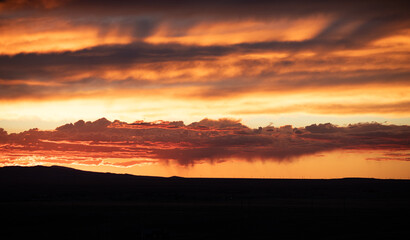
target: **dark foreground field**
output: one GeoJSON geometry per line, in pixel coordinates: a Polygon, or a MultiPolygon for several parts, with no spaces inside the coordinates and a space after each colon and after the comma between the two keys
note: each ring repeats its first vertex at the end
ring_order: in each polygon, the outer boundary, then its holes
{"type": "Polygon", "coordinates": [[[410,207],[410,180],[348,179],[321,180],[251,179],[199,179],[146,177],[86,172],[62,167],[0,167],[0,211],[3,222],[0,226],[2,239],[42,238],[56,239],[248,239],[407,239],[410,233],[409,221],[410,207]]]}

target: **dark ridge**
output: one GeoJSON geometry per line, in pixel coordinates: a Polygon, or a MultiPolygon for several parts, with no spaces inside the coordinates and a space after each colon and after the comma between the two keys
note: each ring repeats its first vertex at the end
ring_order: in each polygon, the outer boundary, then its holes
{"type": "Polygon", "coordinates": [[[0,191],[7,194],[0,196],[0,201],[16,201],[37,199],[50,200],[80,200],[84,199],[105,200],[159,201],[190,201],[194,199],[204,201],[231,201],[245,199],[252,199],[256,201],[263,201],[280,198],[292,198],[335,199],[340,198],[371,199],[410,198],[410,180],[388,180],[364,178],[325,179],[243,179],[221,178],[183,178],[174,176],[169,178],[107,173],[90,172],[57,166],[46,167],[41,165],[34,167],[6,167],[0,168],[0,191]]]}
{"type": "Polygon", "coordinates": [[[410,180],[392,180],[352,178],[323,180],[319,179],[226,179],[134,176],[125,174],[100,173],[83,171],[62,167],[37,167],[0,167],[0,211],[3,221],[1,234],[8,239],[21,239],[37,237],[44,239],[216,239],[399,239],[410,234],[407,219],[410,213],[410,180]]]}
{"type": "Polygon", "coordinates": [[[111,180],[109,181],[125,181],[133,179],[133,180],[152,179],[158,179],[161,177],[155,177],[139,176],[127,174],[118,174],[110,173],[94,172],[79,170],[71,168],[59,166],[37,166],[29,167],[15,166],[10,167],[4,167],[0,168],[0,180],[12,183],[16,183],[28,181],[27,184],[40,183],[44,183],[51,184],[63,182],[70,183],[79,183],[83,181],[83,183],[97,182],[111,180]]]}
{"type": "Polygon", "coordinates": [[[169,179],[183,179],[183,177],[177,176],[173,176],[169,177],[169,179]]]}
{"type": "MultiPolygon", "coordinates": [[[[72,168],[60,166],[52,165],[54,166],[39,166],[12,166],[0,167],[0,177],[4,177],[8,175],[12,176],[14,180],[19,179],[25,179],[31,176],[37,175],[36,177],[46,178],[49,177],[56,177],[81,176],[98,177],[115,178],[132,179],[136,180],[145,178],[146,179],[166,179],[166,177],[148,176],[135,175],[104,172],[95,172],[80,170],[72,168]]],[[[294,179],[274,178],[270,179],[264,178],[188,178],[177,176],[172,176],[167,179],[197,179],[210,180],[214,179],[231,181],[229,180],[270,181],[274,180],[297,181],[319,181],[328,180],[355,181],[376,181],[378,180],[385,181],[387,180],[373,178],[369,178],[349,177],[345,178],[325,179],[294,179]]],[[[388,179],[387,181],[408,181],[410,180],[394,179],[388,179]]]]}

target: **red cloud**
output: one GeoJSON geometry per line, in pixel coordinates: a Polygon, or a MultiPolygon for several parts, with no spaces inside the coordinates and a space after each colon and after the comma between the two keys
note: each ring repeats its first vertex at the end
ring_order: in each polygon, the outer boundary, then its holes
{"type": "MultiPolygon", "coordinates": [[[[94,165],[130,166],[150,162],[175,160],[184,165],[191,164],[204,160],[211,161],[228,159],[233,157],[247,159],[285,160],[304,155],[313,154],[336,149],[373,149],[396,150],[409,150],[410,126],[385,125],[377,123],[363,123],[340,127],[330,124],[315,124],[301,128],[293,128],[289,125],[277,128],[271,126],[255,129],[251,129],[236,120],[224,119],[214,120],[206,119],[186,125],[182,122],[168,122],[164,121],[150,122],[139,121],[130,124],[116,120],[112,122],[104,118],[91,122],[85,122],[81,120],[73,124],[66,124],[57,128],[53,131],[42,131],[34,129],[17,134],[9,134],[0,128],[0,139],[3,143],[0,147],[3,158],[2,165],[10,165],[17,159],[22,159],[28,163],[34,162],[71,163],[94,165]],[[120,163],[109,163],[103,160],[112,158],[129,159],[129,161],[120,163]]],[[[402,159],[396,156],[393,159],[402,159]]]]}

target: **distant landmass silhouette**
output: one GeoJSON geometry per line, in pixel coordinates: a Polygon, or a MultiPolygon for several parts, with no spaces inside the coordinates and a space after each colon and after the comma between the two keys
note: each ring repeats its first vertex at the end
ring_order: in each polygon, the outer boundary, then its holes
{"type": "Polygon", "coordinates": [[[410,212],[410,180],[391,180],[352,178],[323,180],[319,179],[228,179],[133,176],[135,175],[90,172],[55,166],[50,167],[36,166],[34,167],[0,167],[0,211],[6,223],[2,225],[3,234],[14,237],[34,237],[68,239],[76,238],[101,239],[121,239],[125,238],[144,239],[254,239],[279,238],[301,239],[305,238],[328,239],[354,238],[395,239],[409,234],[407,217],[410,212]]]}

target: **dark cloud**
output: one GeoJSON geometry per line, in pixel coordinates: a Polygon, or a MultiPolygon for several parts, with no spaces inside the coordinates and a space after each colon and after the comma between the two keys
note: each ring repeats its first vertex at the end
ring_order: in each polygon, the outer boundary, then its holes
{"type": "Polygon", "coordinates": [[[345,127],[340,127],[329,123],[323,124],[315,124],[301,128],[294,128],[287,126],[277,128],[269,126],[257,129],[251,129],[243,125],[238,121],[226,119],[214,120],[206,119],[186,126],[183,122],[144,122],[140,121],[130,124],[116,120],[112,122],[104,118],[91,122],[80,121],[60,126],[54,131],[42,131],[34,129],[17,134],[9,134],[0,130],[0,138],[3,142],[1,148],[4,155],[11,159],[13,155],[19,153],[31,155],[41,154],[44,158],[65,155],[76,158],[81,164],[81,159],[93,160],[116,158],[126,159],[139,158],[154,159],[158,161],[166,161],[175,160],[184,165],[193,164],[199,161],[224,161],[231,158],[244,159],[251,161],[258,159],[280,161],[292,159],[299,156],[312,154],[339,149],[367,149],[392,151],[403,150],[409,150],[410,126],[385,125],[377,123],[368,123],[352,124],[345,127]]]}
{"type": "Polygon", "coordinates": [[[320,0],[310,1],[308,5],[303,0],[273,1],[261,0],[257,1],[245,0],[231,0],[219,1],[215,0],[205,1],[196,1],[180,0],[171,2],[164,0],[142,1],[116,1],[106,0],[102,1],[92,0],[45,1],[41,0],[25,1],[11,1],[2,2],[3,7],[9,10],[30,10],[37,11],[44,10],[74,14],[79,12],[83,14],[91,11],[95,14],[115,15],[134,14],[160,14],[170,16],[212,15],[217,16],[252,16],[256,17],[277,16],[289,15],[294,16],[318,14],[319,13],[340,14],[358,17],[379,14],[389,15],[396,14],[404,14],[408,12],[409,6],[408,1],[400,0],[367,2],[350,0],[344,1],[343,4],[338,1],[324,1],[320,0]]]}
{"type": "Polygon", "coordinates": [[[78,50],[57,52],[30,52],[0,56],[0,95],[1,99],[55,97],[90,91],[102,91],[107,89],[136,88],[142,89],[146,86],[169,87],[169,82],[189,86],[203,86],[202,97],[216,97],[256,90],[277,91],[308,88],[347,85],[353,86],[370,83],[383,84],[407,83],[409,76],[405,50],[400,57],[397,50],[370,56],[338,57],[331,54],[336,51],[357,50],[375,47],[370,45],[376,40],[393,35],[410,27],[409,5],[408,1],[375,1],[371,2],[351,1],[312,1],[307,4],[302,0],[282,1],[161,1],[49,1],[39,0],[37,1],[3,1],[0,6],[3,16],[0,22],[0,30],[6,32],[18,23],[23,27],[23,32],[38,31],[52,32],[60,26],[51,20],[61,20],[68,29],[74,26],[92,26],[97,28],[101,37],[108,35],[114,29],[132,36],[132,42],[128,44],[99,45],[78,50]],[[144,38],[152,36],[162,24],[169,26],[170,36],[183,36],[193,27],[203,22],[216,23],[226,20],[240,24],[242,20],[256,19],[267,22],[275,18],[289,20],[302,19],[307,16],[330,16],[331,22],[313,37],[300,41],[284,41],[244,42],[237,44],[218,44],[206,46],[177,44],[151,44],[144,42],[144,38]],[[201,61],[209,69],[215,70],[215,74],[199,78],[188,74],[177,77],[164,76],[153,83],[142,77],[126,77],[119,79],[105,79],[102,73],[108,69],[122,71],[133,69],[144,69],[159,72],[165,69],[188,69],[187,65],[201,61]],[[219,66],[218,58],[231,56],[236,54],[263,53],[272,51],[289,54],[288,58],[277,61],[271,61],[264,59],[251,59],[239,60],[231,65],[240,68],[240,75],[227,77],[222,74],[224,67],[219,66]],[[377,64],[376,70],[367,68],[345,69],[341,70],[342,66],[351,65],[359,66],[363,63],[377,64]],[[307,59],[295,57],[299,52],[313,51],[317,56],[307,59]],[[42,85],[35,85],[28,83],[12,83],[15,80],[46,82],[42,85]],[[81,74],[88,75],[79,79],[63,80],[81,74]],[[312,70],[327,65],[327,69],[312,70]]]}
{"type": "Polygon", "coordinates": [[[49,73],[60,70],[67,71],[73,67],[72,71],[87,70],[102,66],[120,66],[124,68],[128,67],[136,63],[145,63],[175,61],[183,61],[198,60],[226,55],[233,52],[233,48],[229,47],[213,46],[209,47],[187,46],[176,44],[170,44],[154,45],[141,42],[124,45],[115,45],[99,46],[72,52],[36,54],[38,53],[18,54],[14,56],[0,55],[1,72],[0,79],[16,79],[27,78],[29,76],[41,78],[49,73]],[[24,69],[20,68],[24,65],[24,69]]]}
{"type": "Polygon", "coordinates": [[[6,131],[2,128],[0,128],[0,142],[6,141],[7,139],[8,134],[7,131],[6,131]]]}
{"type": "Polygon", "coordinates": [[[317,56],[311,59],[300,59],[290,56],[284,60],[239,60],[233,65],[241,70],[241,74],[235,77],[226,77],[217,61],[218,57],[225,56],[235,53],[250,53],[272,49],[283,51],[289,47],[289,51],[306,50],[310,43],[324,49],[327,44],[319,45],[309,40],[304,42],[278,42],[246,44],[240,44],[228,46],[189,46],[178,44],[164,44],[154,45],[140,42],[126,45],[111,45],[95,47],[72,52],[52,53],[37,54],[33,53],[10,56],[0,56],[0,79],[11,83],[0,83],[1,97],[7,99],[23,97],[37,97],[54,96],[59,93],[69,92],[73,93],[108,89],[135,88],[141,89],[145,86],[154,86],[163,88],[181,85],[188,86],[203,86],[202,97],[208,96],[213,97],[222,96],[255,90],[262,91],[285,91],[316,87],[349,86],[359,86],[365,84],[405,84],[410,76],[408,69],[404,67],[403,56],[375,55],[354,58],[317,56]],[[120,71],[131,69],[143,69],[157,72],[161,72],[174,69],[178,70],[195,69],[194,61],[198,61],[209,69],[213,69],[214,74],[204,77],[203,81],[198,81],[198,77],[186,75],[172,78],[163,77],[153,81],[147,79],[128,77],[121,79],[108,80],[98,75],[109,69],[120,71]],[[51,84],[35,85],[21,83],[15,84],[11,80],[34,80],[51,84]],[[72,80],[61,80],[86,72],[90,77],[72,80]],[[374,68],[359,68],[363,62],[373,64],[374,68]],[[354,69],[342,69],[350,66],[354,69]],[[306,45],[303,47],[294,47],[298,45],[306,45]]]}
{"type": "Polygon", "coordinates": [[[391,161],[389,160],[398,161],[410,161],[410,154],[408,153],[395,153],[387,152],[389,153],[385,153],[382,157],[379,157],[367,158],[367,160],[384,161],[391,161]]]}

